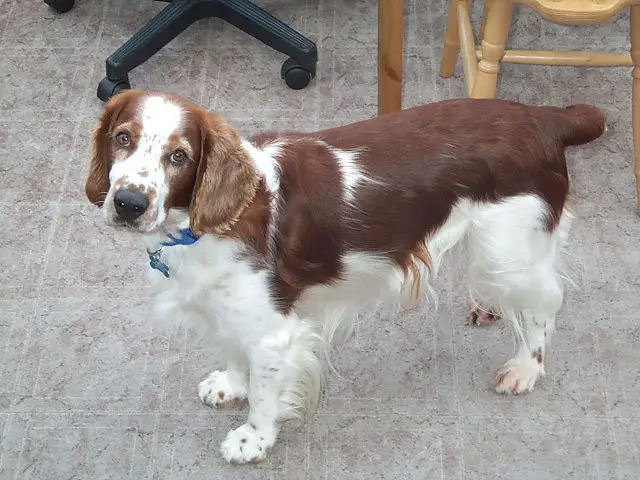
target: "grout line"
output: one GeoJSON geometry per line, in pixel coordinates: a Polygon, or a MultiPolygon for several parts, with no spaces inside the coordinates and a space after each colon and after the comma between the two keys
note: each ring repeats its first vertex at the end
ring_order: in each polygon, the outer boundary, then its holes
{"type": "MultiPolygon", "coordinates": [[[[27,437],[32,423],[32,419],[30,417],[26,425],[24,434],[23,435],[20,450],[18,454],[14,480],[19,480],[20,470],[20,465],[23,458],[23,453],[26,442],[27,437]]],[[[2,464],[0,459],[0,469],[2,464]]]]}
{"type": "Polygon", "coordinates": [[[104,2],[102,11],[102,15],[94,43],[93,48],[93,53],[97,55],[102,41],[102,37],[104,32],[104,28],[106,21],[107,12],[110,2],[104,2]]]}
{"type": "Polygon", "coordinates": [[[151,443],[151,459],[147,466],[147,475],[152,477],[156,469],[158,452],[159,431],[160,415],[165,413],[162,410],[162,406],[164,402],[164,398],[166,386],[166,380],[168,372],[168,362],[169,352],[171,348],[173,338],[175,337],[175,334],[168,336],[162,362],[163,365],[162,380],[160,391],[158,397],[159,403],[154,416],[153,436],[151,443]]]}
{"type": "Polygon", "coordinates": [[[14,415],[9,412],[2,434],[0,438],[0,472],[2,472],[3,462],[4,464],[4,458],[5,448],[1,448],[4,442],[7,437],[7,433],[9,432],[12,421],[15,417],[14,415]]]}
{"type": "MultiPolygon", "coordinates": [[[[115,417],[138,416],[149,416],[159,414],[167,416],[212,417],[220,418],[237,417],[246,413],[246,405],[240,410],[214,411],[199,410],[196,412],[187,410],[157,409],[153,411],[145,410],[96,410],[92,408],[67,410],[63,411],[12,410],[2,411],[3,415],[12,416],[29,415],[46,417],[47,416],[67,416],[82,415],[88,417],[115,417]]],[[[357,418],[378,418],[382,415],[389,417],[405,417],[409,416],[420,419],[446,419],[455,420],[459,418],[480,419],[524,420],[531,419],[531,415],[500,415],[487,413],[483,414],[471,413],[458,415],[454,413],[440,414],[428,412],[421,413],[382,410],[378,411],[349,411],[337,413],[317,413],[318,418],[350,417],[357,418]]],[[[608,416],[604,414],[588,416],[571,414],[567,415],[559,413],[552,414],[552,418],[583,423],[598,420],[640,421],[640,415],[608,416]]],[[[79,427],[70,426],[64,428],[116,428],[114,427],[97,427],[93,426],[79,427]]],[[[38,429],[55,428],[60,428],[58,425],[54,427],[37,427],[38,429]]],[[[59,398],[57,397],[38,397],[38,399],[59,398]]],[[[187,399],[195,402],[197,398],[193,397],[187,399]]],[[[414,400],[422,400],[422,397],[415,397],[414,400]]],[[[205,429],[211,427],[201,427],[205,429]]]]}
{"type": "Polygon", "coordinates": [[[464,442],[462,432],[462,420],[464,417],[462,410],[458,392],[460,387],[459,383],[458,366],[458,351],[456,343],[457,333],[456,323],[452,321],[451,326],[452,339],[451,346],[451,351],[453,362],[452,366],[453,368],[454,393],[453,394],[456,407],[456,416],[455,414],[456,424],[457,444],[459,456],[458,462],[460,470],[460,478],[464,478],[465,470],[464,447],[464,442]]]}
{"type": "MultiPolygon", "coordinates": [[[[19,314],[19,310],[11,309],[2,313],[12,315],[12,320],[10,328],[8,333],[6,336],[6,345],[3,353],[1,358],[2,362],[0,365],[0,377],[1,379],[4,375],[7,363],[6,359],[9,349],[10,342],[15,332],[16,328],[17,318],[19,314]]],[[[29,263],[31,258],[31,252],[29,252],[29,258],[28,256],[27,267],[29,263]]],[[[0,437],[0,439],[5,437],[4,435],[0,437]]],[[[28,302],[32,300],[27,300],[28,302]]]]}
{"type": "MultiPolygon", "coordinates": [[[[205,107],[213,111],[218,111],[218,101],[220,89],[221,81],[221,77],[222,67],[220,63],[216,63],[217,67],[215,85],[213,89],[213,99],[209,99],[210,104],[205,107]]],[[[243,110],[246,111],[244,112],[253,110],[243,110]]]]}
{"type": "MultiPolygon", "coordinates": [[[[205,92],[206,92],[207,80],[208,75],[211,64],[211,55],[204,55],[204,60],[202,63],[202,70],[200,82],[201,86],[200,85],[199,97],[196,99],[194,99],[198,105],[203,105],[205,92]]],[[[213,44],[213,29],[209,28],[205,37],[205,45],[209,46],[213,44]]],[[[192,57],[190,61],[191,62],[190,69],[193,64],[195,57],[192,57]]],[[[219,72],[220,67],[217,62],[216,63],[219,72]]],[[[205,105],[205,109],[209,108],[205,105]]]]}
{"type": "MultiPolygon", "coordinates": [[[[57,202],[61,208],[64,205],[63,200],[68,188],[69,179],[73,165],[69,162],[66,167],[67,167],[62,180],[57,202]]],[[[83,122],[82,120],[77,120],[73,132],[74,140],[74,144],[70,153],[69,158],[73,159],[77,153],[81,139],[83,138],[80,134],[80,128],[83,122]]],[[[82,102],[80,109],[84,108],[86,100],[86,95],[82,102]]],[[[93,73],[93,65],[90,70],[90,78],[93,73]]],[[[86,206],[86,201],[81,204],[86,206]]]]}
{"type": "Polygon", "coordinates": [[[128,478],[131,479],[133,473],[135,461],[134,460],[136,452],[137,444],[137,440],[139,432],[139,430],[137,426],[136,426],[133,431],[134,434],[133,438],[133,442],[131,454],[131,465],[130,465],[128,478]]]}
{"type": "Polygon", "coordinates": [[[6,14],[6,18],[3,26],[2,27],[2,35],[0,35],[0,44],[4,44],[5,43],[6,31],[7,31],[10,20],[13,16],[14,9],[16,9],[17,1],[19,0],[13,0],[15,1],[11,2],[11,6],[6,14]]]}
{"type": "MultiPolygon", "coordinates": [[[[598,383],[601,383],[601,387],[603,391],[603,395],[605,400],[605,417],[606,419],[608,432],[612,442],[612,447],[615,453],[618,478],[622,479],[622,470],[616,436],[611,413],[609,397],[606,386],[606,382],[602,382],[604,375],[601,362],[597,362],[598,376],[598,383]]],[[[597,331],[593,332],[594,342],[595,351],[596,358],[601,358],[600,340],[597,331]]],[[[622,386],[623,382],[617,382],[622,386]]]]}

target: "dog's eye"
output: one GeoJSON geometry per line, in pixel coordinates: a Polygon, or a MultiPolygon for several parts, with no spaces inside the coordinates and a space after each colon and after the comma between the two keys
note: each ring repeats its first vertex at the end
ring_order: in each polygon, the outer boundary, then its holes
{"type": "Polygon", "coordinates": [[[129,134],[125,132],[120,132],[115,136],[116,141],[120,146],[127,147],[131,144],[131,138],[129,134]]]}
{"type": "Polygon", "coordinates": [[[172,163],[177,165],[182,163],[187,159],[187,155],[185,151],[180,149],[174,151],[171,155],[170,159],[172,163]]]}

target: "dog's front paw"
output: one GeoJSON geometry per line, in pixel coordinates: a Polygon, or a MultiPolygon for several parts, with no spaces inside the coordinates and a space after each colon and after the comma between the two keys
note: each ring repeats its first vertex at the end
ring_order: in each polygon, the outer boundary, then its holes
{"type": "Polygon", "coordinates": [[[247,387],[244,381],[235,378],[238,374],[231,374],[226,371],[216,371],[213,372],[204,380],[199,385],[199,397],[204,404],[214,407],[223,407],[246,399],[247,393],[247,387]]]}
{"type": "Polygon", "coordinates": [[[262,431],[247,423],[234,430],[230,431],[221,446],[221,452],[225,460],[230,463],[247,463],[251,462],[256,463],[266,459],[267,451],[274,444],[275,440],[275,435],[262,431]]]}
{"type": "Polygon", "coordinates": [[[541,364],[535,361],[514,359],[507,363],[496,372],[493,382],[496,392],[508,394],[519,394],[532,391],[539,376],[544,376],[544,369],[541,364]]]}

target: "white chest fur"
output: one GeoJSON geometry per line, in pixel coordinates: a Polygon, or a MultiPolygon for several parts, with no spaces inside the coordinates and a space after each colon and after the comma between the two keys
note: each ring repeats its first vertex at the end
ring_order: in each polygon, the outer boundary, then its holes
{"type": "Polygon", "coordinates": [[[153,311],[163,321],[185,322],[189,327],[199,326],[228,339],[244,339],[249,342],[263,335],[273,321],[271,301],[267,286],[268,272],[264,270],[258,271],[243,257],[243,246],[237,242],[205,235],[192,245],[164,247],[161,253],[161,259],[169,268],[169,279],[157,270],[150,269],[149,273],[154,290],[153,311]]]}

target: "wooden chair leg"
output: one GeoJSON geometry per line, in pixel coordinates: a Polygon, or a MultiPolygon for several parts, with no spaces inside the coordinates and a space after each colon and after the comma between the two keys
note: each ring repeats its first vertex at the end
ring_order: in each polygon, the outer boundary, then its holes
{"type": "Polygon", "coordinates": [[[631,22],[630,26],[631,36],[631,54],[634,65],[633,71],[632,104],[633,142],[635,161],[635,168],[636,190],[637,211],[640,216],[640,5],[631,6],[631,22]]]}
{"type": "Polygon", "coordinates": [[[448,17],[444,39],[444,45],[440,68],[440,75],[443,77],[451,77],[454,73],[460,47],[460,42],[457,15],[457,0],[450,0],[449,4],[448,17]]]}
{"type": "Polygon", "coordinates": [[[486,21],[487,16],[490,5],[491,0],[485,0],[483,7],[483,14],[482,19],[477,38],[477,43],[481,43],[484,38],[484,36],[486,21]]]}
{"type": "Polygon", "coordinates": [[[402,106],[402,73],[403,45],[403,0],[378,0],[378,115],[401,110],[402,106]]]}
{"type": "Polygon", "coordinates": [[[478,64],[478,68],[476,80],[471,95],[472,98],[493,98],[495,94],[498,73],[500,67],[499,63],[504,54],[506,41],[510,27],[513,8],[513,0],[491,0],[491,8],[487,10],[487,15],[485,27],[484,38],[481,44],[482,58],[478,64]]]}

